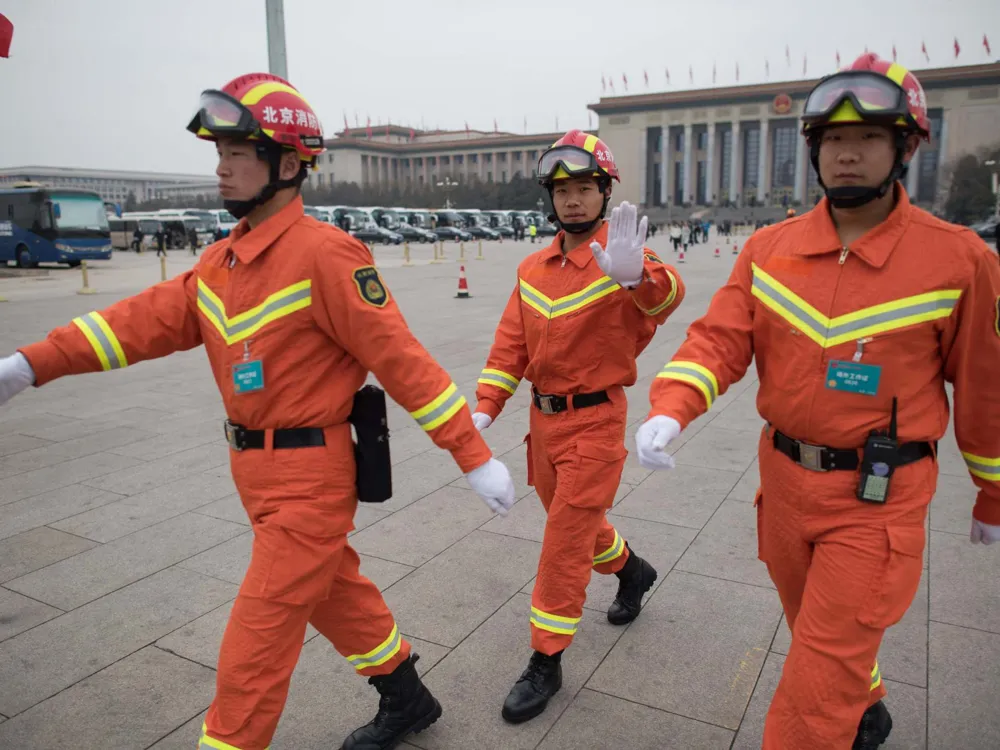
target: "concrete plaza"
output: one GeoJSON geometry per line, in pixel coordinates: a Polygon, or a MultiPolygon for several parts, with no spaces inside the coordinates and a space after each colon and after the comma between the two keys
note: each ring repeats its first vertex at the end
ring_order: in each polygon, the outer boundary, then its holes
{"type": "MultiPolygon", "coordinates": [[[[594,577],[578,637],[564,659],[564,687],[541,717],[518,727],[503,724],[499,707],[530,655],[528,613],[545,517],[524,476],[529,389],[523,386],[485,437],[516,477],[519,501],[506,519],[493,516],[466,485],[457,466],[394,404],[390,410],[395,496],[383,505],[360,507],[351,541],[362,557],[362,571],[383,589],[400,627],[421,657],[419,667],[444,707],[442,719],[407,745],[425,750],[572,750],[613,746],[625,750],[749,750],[760,746],[763,718],[790,643],[778,597],[757,554],[753,501],[760,420],[755,409],[756,382],[752,372],[684,433],[676,447],[677,470],[653,475],[630,458],[611,517],[623,535],[661,574],[640,618],[627,628],[612,627],[603,615],[616,590],[616,578],[594,577]]],[[[252,534],[229,473],[221,404],[203,351],[199,349],[117,372],[66,379],[24,394],[0,409],[0,748],[192,750],[213,691],[220,636],[249,558],[252,534]]],[[[942,444],[940,482],[930,515],[925,576],[910,612],[887,635],[879,658],[896,724],[886,750],[994,750],[1000,746],[1000,549],[969,545],[968,530],[974,489],[953,439],[942,444]]],[[[413,267],[402,267],[402,248],[375,248],[376,260],[416,335],[448,370],[470,402],[519,259],[539,245],[507,242],[465,249],[471,300],[456,299],[459,247],[449,243],[445,263],[431,264],[431,246],[413,246],[413,267]]],[[[90,270],[91,296],[78,295],[80,270],[53,269],[47,274],[0,280],[0,356],[91,309],[99,309],[160,280],[156,256],[118,253],[90,270]]],[[[345,735],[374,716],[378,695],[310,628],[273,748],[337,749],[345,735]]],[[[648,385],[732,268],[732,246],[714,240],[691,249],[681,270],[688,298],[641,357],[638,384],[630,390],[629,442],[648,408],[648,385]]],[[[191,266],[194,259],[177,251],[166,262],[171,276],[191,266]]],[[[648,243],[670,261],[677,259],[660,235],[648,243]]]]}

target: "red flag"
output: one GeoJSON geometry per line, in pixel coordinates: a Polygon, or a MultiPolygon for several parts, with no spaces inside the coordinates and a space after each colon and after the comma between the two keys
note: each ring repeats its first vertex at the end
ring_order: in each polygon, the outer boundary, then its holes
{"type": "Polygon", "coordinates": [[[627,77],[625,73],[623,73],[622,76],[623,86],[626,93],[628,90],[628,84],[627,77]]]}
{"type": "Polygon", "coordinates": [[[644,69],[643,73],[645,86],[648,88],[649,84],[649,79],[648,72],[644,69]]]}
{"type": "Polygon", "coordinates": [[[954,48],[955,56],[956,60],[959,56],[960,52],[960,46],[956,36],[954,40],[954,48]]]}
{"type": "Polygon", "coordinates": [[[892,47],[892,57],[894,62],[898,61],[897,60],[897,50],[895,44],[893,44],[892,47]]]}
{"type": "Polygon", "coordinates": [[[607,89],[605,76],[604,77],[603,73],[601,79],[602,93],[605,93],[607,89]]]}
{"type": "Polygon", "coordinates": [[[494,132],[496,133],[500,132],[498,130],[498,125],[497,120],[498,119],[494,118],[494,132]]]}
{"type": "Polygon", "coordinates": [[[613,96],[615,93],[615,91],[613,78],[609,77],[608,82],[611,93],[613,96]]]}
{"type": "Polygon", "coordinates": [[[841,66],[841,59],[839,51],[837,49],[835,58],[836,62],[836,67],[839,69],[841,66]]]}
{"type": "Polygon", "coordinates": [[[465,121],[465,130],[468,136],[469,135],[472,134],[471,133],[469,125],[467,121],[465,121]]]}
{"type": "Polygon", "coordinates": [[[987,35],[984,33],[983,40],[983,45],[988,55],[992,55],[991,50],[987,35]]]}
{"type": "Polygon", "coordinates": [[[390,125],[387,121],[386,128],[386,133],[387,139],[390,135],[390,125]]]}
{"type": "Polygon", "coordinates": [[[345,110],[344,115],[344,126],[345,134],[347,135],[351,135],[347,116],[345,110]]]}
{"type": "Polygon", "coordinates": [[[370,116],[367,116],[366,123],[366,138],[371,139],[373,134],[372,132],[371,121],[370,116]]]}
{"type": "Polygon", "coordinates": [[[670,79],[670,75],[669,68],[665,68],[665,74],[666,80],[668,85],[670,85],[671,80],[670,79]]]}
{"type": "Polygon", "coordinates": [[[931,62],[930,61],[929,55],[926,46],[926,45],[922,40],[921,50],[924,56],[927,63],[931,62]]]}
{"type": "Polygon", "coordinates": [[[4,58],[8,58],[13,35],[14,28],[12,22],[0,13],[0,57],[4,58]]]}
{"type": "Polygon", "coordinates": [[[692,85],[694,83],[693,76],[693,68],[690,64],[689,67],[689,80],[692,85]]]}
{"type": "Polygon", "coordinates": [[[712,83],[715,84],[717,79],[716,66],[715,62],[713,60],[712,79],[712,83]]]}
{"type": "Polygon", "coordinates": [[[409,140],[412,142],[415,138],[415,130],[411,127],[409,131],[409,140]]]}
{"type": "Polygon", "coordinates": [[[789,67],[790,67],[791,63],[790,50],[789,46],[786,44],[785,54],[786,58],[786,62],[789,67]]]}

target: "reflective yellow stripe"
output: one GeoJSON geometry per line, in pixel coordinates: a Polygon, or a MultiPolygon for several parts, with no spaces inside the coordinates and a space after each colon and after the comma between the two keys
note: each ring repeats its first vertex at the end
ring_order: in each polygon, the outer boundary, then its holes
{"type": "Polygon", "coordinates": [[[965,452],[961,452],[963,457],[971,474],[982,479],[989,481],[1000,482],[1000,458],[991,458],[979,456],[965,452]]]}
{"type": "Polygon", "coordinates": [[[595,566],[601,564],[609,562],[616,559],[623,554],[625,547],[624,541],[616,530],[614,540],[611,546],[605,551],[594,558],[593,562],[595,566]]]}
{"type": "Polygon", "coordinates": [[[227,344],[237,343],[251,336],[270,323],[311,305],[311,280],[305,280],[289,286],[270,295],[260,304],[231,318],[227,315],[224,304],[199,277],[198,284],[198,307],[207,320],[220,334],[227,344]]]}
{"type": "Polygon", "coordinates": [[[519,385],[520,379],[508,373],[494,369],[487,368],[482,371],[480,378],[476,382],[487,385],[491,385],[502,388],[513,395],[519,385]]]}
{"type": "Polygon", "coordinates": [[[677,283],[675,277],[668,270],[667,272],[671,285],[671,289],[665,301],[651,309],[648,310],[638,305],[639,309],[647,315],[654,316],[658,314],[670,306],[676,298],[677,290],[677,283]]]}
{"type": "MultiPolygon", "coordinates": [[[[216,750],[241,750],[241,748],[224,742],[208,736],[207,733],[207,725],[203,723],[201,736],[199,741],[198,750],[203,750],[203,748],[212,748],[216,750]]],[[[264,750],[269,750],[269,746],[264,750]]]]}
{"type": "Polygon", "coordinates": [[[877,660],[872,670],[871,675],[870,691],[874,691],[876,689],[881,685],[882,680],[877,660]]]}
{"type": "Polygon", "coordinates": [[[388,661],[398,653],[402,644],[402,639],[399,633],[397,625],[394,623],[392,630],[388,638],[368,653],[348,656],[347,660],[359,671],[366,668],[378,666],[388,661]]]}
{"type": "Polygon", "coordinates": [[[553,300],[545,295],[522,279],[519,279],[520,294],[522,301],[549,319],[568,314],[596,301],[621,289],[619,285],[605,275],[578,292],[553,300]]]}
{"type": "Polygon", "coordinates": [[[707,408],[711,408],[720,393],[717,379],[711,371],[699,364],[688,361],[673,361],[666,364],[657,377],[676,380],[690,384],[702,392],[706,400],[707,408]]]}
{"type": "Polygon", "coordinates": [[[546,631],[564,635],[573,635],[577,630],[577,626],[581,619],[580,617],[574,618],[569,618],[544,612],[532,606],[531,611],[530,623],[536,627],[546,631]]]}
{"type": "Polygon", "coordinates": [[[425,431],[430,431],[438,427],[451,418],[467,404],[466,400],[457,390],[457,386],[452,382],[445,391],[424,407],[410,414],[425,431]]]}
{"type": "Polygon", "coordinates": [[[287,84],[272,81],[261,83],[254,87],[243,96],[241,103],[247,106],[250,106],[257,103],[266,96],[272,93],[279,92],[287,93],[299,99],[312,109],[301,93],[287,84]]]}
{"type": "Polygon", "coordinates": [[[111,328],[103,317],[97,312],[91,312],[84,316],[76,318],[72,321],[82,332],[92,347],[104,371],[123,368],[129,366],[121,345],[111,328]]]}
{"type": "Polygon", "coordinates": [[[598,140],[597,136],[589,134],[585,140],[583,148],[586,151],[593,154],[598,140]]]}
{"type": "Polygon", "coordinates": [[[899,299],[866,308],[830,319],[755,264],[752,264],[753,280],[751,293],[764,305],[823,348],[828,348],[843,343],[950,316],[956,307],[962,290],[945,289],[899,299]]]}

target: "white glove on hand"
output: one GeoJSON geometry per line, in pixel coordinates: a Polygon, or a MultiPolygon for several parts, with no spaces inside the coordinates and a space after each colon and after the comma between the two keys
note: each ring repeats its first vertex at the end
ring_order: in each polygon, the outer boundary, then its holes
{"type": "Polygon", "coordinates": [[[515,488],[510,474],[506,466],[492,457],[489,461],[465,475],[471,487],[494,512],[504,516],[515,502],[515,488]]]}
{"type": "Polygon", "coordinates": [[[641,425],[636,435],[636,443],[639,462],[644,468],[652,470],[665,469],[673,469],[675,464],[674,458],[664,450],[669,443],[681,434],[681,426],[674,418],[658,415],[651,418],[641,425]]]}
{"type": "Polygon", "coordinates": [[[488,414],[477,412],[472,413],[472,419],[477,430],[481,432],[492,424],[492,419],[488,414]]]}
{"type": "Polygon", "coordinates": [[[1000,525],[992,525],[973,519],[970,535],[970,539],[971,543],[989,545],[995,542],[1000,542],[1000,525]]]}
{"type": "Polygon", "coordinates": [[[19,351],[10,356],[0,359],[0,406],[35,383],[35,374],[29,362],[19,351]]]}
{"type": "Polygon", "coordinates": [[[613,209],[609,225],[606,249],[602,249],[598,242],[593,242],[590,246],[596,261],[603,272],[621,286],[634,287],[642,280],[645,241],[647,234],[648,219],[644,216],[637,226],[637,208],[628,202],[623,202],[620,206],[613,209]]]}

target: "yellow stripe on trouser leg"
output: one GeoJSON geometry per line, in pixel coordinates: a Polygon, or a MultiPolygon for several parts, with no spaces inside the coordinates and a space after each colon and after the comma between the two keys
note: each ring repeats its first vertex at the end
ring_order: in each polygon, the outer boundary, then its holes
{"type": "Polygon", "coordinates": [[[581,619],[580,617],[574,618],[565,617],[544,612],[532,606],[531,611],[530,623],[536,627],[554,633],[562,635],[574,635],[577,630],[577,626],[581,619]]]}
{"type": "Polygon", "coordinates": [[[352,655],[347,657],[348,661],[359,671],[367,668],[380,666],[390,660],[400,651],[402,640],[398,630],[398,626],[394,624],[389,637],[375,648],[364,654],[352,655]]]}
{"type": "Polygon", "coordinates": [[[873,691],[878,688],[881,684],[882,680],[879,667],[877,660],[872,670],[871,675],[870,691],[873,691]]]}
{"type": "MultiPolygon", "coordinates": [[[[211,747],[214,750],[242,750],[241,748],[207,736],[207,725],[203,724],[202,729],[202,734],[199,741],[198,750],[206,750],[211,747]]],[[[264,750],[270,750],[269,747],[264,750]]]]}
{"type": "Polygon", "coordinates": [[[614,540],[611,546],[606,550],[594,558],[593,563],[595,566],[613,561],[623,554],[625,547],[624,541],[616,530],[614,540]]]}

